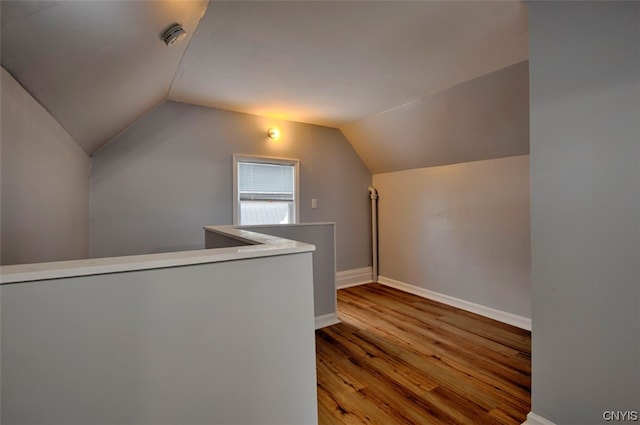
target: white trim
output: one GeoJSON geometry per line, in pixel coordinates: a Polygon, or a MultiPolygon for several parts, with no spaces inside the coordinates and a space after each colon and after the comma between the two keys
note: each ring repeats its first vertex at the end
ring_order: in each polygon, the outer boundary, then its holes
{"type": "Polygon", "coordinates": [[[333,293],[334,305],[334,309],[333,311],[335,315],[335,319],[339,321],[337,317],[338,306],[337,305],[337,254],[336,247],[337,249],[336,242],[336,226],[334,222],[333,229],[333,247],[334,259],[333,263],[334,289],[333,293]]]}
{"type": "Polygon", "coordinates": [[[241,229],[237,229],[232,226],[205,226],[206,231],[219,233],[233,239],[246,242],[243,246],[152,254],[115,257],[107,257],[90,259],[0,266],[0,284],[4,284],[113,273],[163,268],[220,262],[315,251],[315,247],[311,245],[241,229]]]}
{"type": "Polygon", "coordinates": [[[532,412],[528,413],[526,421],[521,425],[554,425],[556,424],[532,412]]]}
{"type": "Polygon", "coordinates": [[[337,316],[336,312],[327,314],[315,317],[315,329],[317,330],[325,327],[330,326],[341,323],[337,316]]]}
{"type": "Polygon", "coordinates": [[[239,200],[238,189],[239,185],[238,178],[238,159],[236,154],[233,154],[232,159],[232,189],[233,197],[232,202],[232,222],[235,226],[240,224],[239,214],[240,216],[239,200]]]}
{"type": "Polygon", "coordinates": [[[425,298],[433,300],[487,317],[523,329],[531,331],[532,328],[531,319],[478,304],[454,297],[422,288],[382,276],[379,276],[378,283],[406,292],[425,298]]]}
{"type": "Polygon", "coordinates": [[[261,227],[299,227],[310,226],[331,225],[335,225],[337,222],[332,222],[326,221],[328,222],[306,222],[302,223],[300,222],[296,223],[282,224],[267,224],[245,225],[234,225],[234,227],[239,228],[251,230],[252,228],[261,227]]]}
{"type": "Polygon", "coordinates": [[[362,268],[354,269],[342,271],[336,273],[336,289],[342,289],[354,286],[370,283],[372,282],[372,267],[366,267],[362,268]]]}
{"type": "Polygon", "coordinates": [[[241,225],[240,220],[240,201],[238,191],[238,162],[252,162],[294,166],[294,214],[292,223],[299,223],[300,209],[299,170],[301,162],[297,159],[241,154],[232,154],[233,168],[233,174],[232,178],[233,192],[233,225],[241,225]]]}

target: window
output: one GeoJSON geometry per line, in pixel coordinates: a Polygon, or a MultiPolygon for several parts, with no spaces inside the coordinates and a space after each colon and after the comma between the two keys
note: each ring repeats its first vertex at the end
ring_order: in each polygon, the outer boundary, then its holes
{"type": "Polygon", "coordinates": [[[299,160],[238,155],[234,155],[234,224],[248,225],[257,224],[288,224],[297,222],[298,208],[298,174],[299,160]]]}

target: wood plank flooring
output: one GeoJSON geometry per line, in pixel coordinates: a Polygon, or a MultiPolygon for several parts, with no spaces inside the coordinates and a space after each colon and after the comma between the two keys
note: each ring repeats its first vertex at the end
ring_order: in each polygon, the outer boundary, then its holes
{"type": "Polygon", "coordinates": [[[531,341],[529,332],[458,309],[377,284],[368,284],[338,291],[338,315],[343,323],[316,331],[319,424],[323,425],[346,424],[521,424],[530,410],[531,341]]]}

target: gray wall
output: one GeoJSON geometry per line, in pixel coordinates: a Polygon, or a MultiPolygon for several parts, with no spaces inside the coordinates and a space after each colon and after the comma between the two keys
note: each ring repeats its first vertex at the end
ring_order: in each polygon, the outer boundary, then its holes
{"type": "Polygon", "coordinates": [[[532,412],[559,424],[583,424],[606,423],[602,413],[607,410],[640,410],[640,127],[640,2],[530,2],[531,155],[533,333],[532,412]]]}
{"type": "Polygon", "coordinates": [[[379,194],[379,271],[382,276],[422,288],[528,318],[531,317],[529,180],[529,155],[374,175],[373,180],[379,194]]]}
{"type": "Polygon", "coordinates": [[[169,268],[1,285],[2,424],[275,424],[317,424],[317,413],[311,253],[169,268]]]}
{"type": "Polygon", "coordinates": [[[283,225],[261,226],[242,226],[248,230],[315,245],[316,249],[313,253],[314,309],[315,317],[331,314],[336,314],[336,286],[335,247],[334,240],[335,228],[334,224],[310,224],[308,225],[283,225]]]}
{"type": "Polygon", "coordinates": [[[202,225],[232,224],[232,153],[295,158],[300,159],[300,222],[332,221],[336,223],[337,239],[337,269],[344,270],[365,267],[370,264],[370,215],[367,189],[372,176],[339,130],[166,101],[92,157],[91,196],[91,257],[100,257],[201,248],[203,244],[202,225]],[[267,140],[266,132],[270,126],[278,126],[283,134],[278,142],[267,140]],[[311,209],[311,198],[318,198],[318,209],[311,209]]]}
{"type": "Polygon", "coordinates": [[[2,67],[1,88],[2,93],[1,164],[1,264],[16,264],[87,258],[89,251],[89,181],[90,163],[89,158],[48,112],[32,98],[6,70],[2,67]]]}

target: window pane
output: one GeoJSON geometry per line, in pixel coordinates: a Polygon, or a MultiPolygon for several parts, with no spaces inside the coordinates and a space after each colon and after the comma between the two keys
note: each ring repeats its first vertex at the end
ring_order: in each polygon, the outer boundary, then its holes
{"type": "Polygon", "coordinates": [[[293,202],[271,201],[240,201],[240,222],[245,225],[256,224],[288,224],[292,223],[293,202]]]}
{"type": "Polygon", "coordinates": [[[296,218],[295,203],[295,186],[297,165],[288,163],[253,162],[249,160],[237,160],[237,173],[238,179],[236,204],[239,208],[238,214],[239,224],[285,224],[294,223],[296,218]]]}
{"type": "Polygon", "coordinates": [[[241,199],[283,199],[292,200],[294,191],[294,167],[289,165],[280,165],[259,163],[239,162],[239,190],[241,199]]]}

